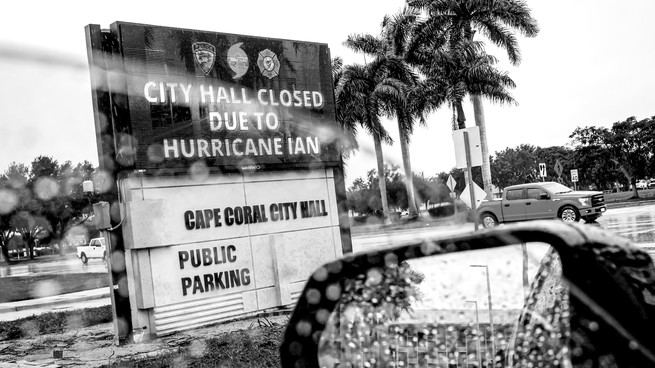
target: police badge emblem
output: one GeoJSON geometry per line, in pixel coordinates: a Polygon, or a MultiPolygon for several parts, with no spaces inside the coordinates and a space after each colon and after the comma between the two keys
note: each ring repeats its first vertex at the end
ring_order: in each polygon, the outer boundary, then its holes
{"type": "Polygon", "coordinates": [[[259,53],[257,64],[260,70],[261,74],[271,79],[275,77],[279,74],[280,63],[276,54],[269,49],[265,49],[259,53]]]}
{"type": "Polygon", "coordinates": [[[210,73],[213,67],[216,57],[216,50],[214,46],[208,43],[204,42],[196,42],[192,44],[192,49],[196,63],[197,63],[206,75],[210,73]]]}

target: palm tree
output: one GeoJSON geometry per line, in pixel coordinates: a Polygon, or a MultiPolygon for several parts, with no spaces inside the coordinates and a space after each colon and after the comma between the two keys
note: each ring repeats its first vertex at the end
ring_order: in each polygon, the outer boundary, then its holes
{"type": "MultiPolygon", "coordinates": [[[[382,31],[380,36],[376,37],[366,34],[360,34],[350,35],[344,44],[357,52],[362,52],[373,56],[383,63],[389,77],[396,79],[404,84],[403,90],[406,95],[410,93],[410,90],[417,87],[418,77],[407,60],[411,37],[419,12],[406,7],[399,13],[391,17],[385,16],[382,23],[382,31]]],[[[410,218],[418,218],[418,213],[414,190],[409,147],[411,134],[414,126],[414,114],[412,110],[411,99],[395,100],[393,108],[397,120],[404,171],[410,218]]]]}
{"type": "MultiPolygon", "coordinates": [[[[499,47],[506,50],[510,61],[514,65],[518,65],[521,59],[517,41],[514,31],[515,30],[528,37],[533,37],[537,35],[539,30],[536,20],[530,15],[530,10],[522,0],[408,0],[408,4],[414,8],[426,11],[428,18],[426,23],[430,29],[444,30],[449,34],[450,46],[453,47],[463,41],[472,41],[476,30],[480,31],[486,38],[499,47]]],[[[481,98],[484,94],[471,91],[471,98],[473,102],[475,121],[480,130],[483,165],[482,166],[483,184],[488,196],[492,196],[491,181],[491,176],[486,128],[481,98]]]]}
{"type": "Polygon", "coordinates": [[[390,114],[390,102],[404,100],[403,91],[403,84],[396,79],[387,77],[386,63],[384,59],[375,59],[373,62],[364,66],[355,64],[346,66],[343,70],[340,81],[335,93],[337,108],[342,125],[353,127],[360,125],[373,136],[375,149],[380,192],[385,224],[390,224],[382,148],[382,142],[391,143],[390,137],[380,121],[380,116],[390,114]]]}
{"type": "MultiPolygon", "coordinates": [[[[336,120],[339,124],[341,129],[340,136],[340,148],[342,157],[346,158],[350,156],[351,153],[359,149],[358,143],[356,139],[357,127],[357,122],[348,118],[347,110],[339,108],[336,112],[336,120]]],[[[342,80],[344,70],[342,57],[336,57],[331,60],[333,87],[336,96],[338,86],[342,80]]]]}

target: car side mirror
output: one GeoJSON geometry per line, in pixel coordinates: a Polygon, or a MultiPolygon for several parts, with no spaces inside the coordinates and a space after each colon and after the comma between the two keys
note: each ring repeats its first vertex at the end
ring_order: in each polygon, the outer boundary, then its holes
{"type": "Polygon", "coordinates": [[[550,199],[550,195],[547,193],[542,193],[544,192],[540,193],[540,198],[541,200],[545,200],[550,199]]]}
{"type": "Polygon", "coordinates": [[[282,367],[337,367],[482,366],[592,366],[602,361],[614,361],[619,366],[639,367],[655,365],[655,342],[651,337],[655,324],[655,268],[649,256],[623,239],[601,229],[550,221],[525,223],[483,230],[446,239],[425,240],[410,245],[364,253],[352,254],[318,268],[307,282],[287,326],[280,349],[282,367]]]}

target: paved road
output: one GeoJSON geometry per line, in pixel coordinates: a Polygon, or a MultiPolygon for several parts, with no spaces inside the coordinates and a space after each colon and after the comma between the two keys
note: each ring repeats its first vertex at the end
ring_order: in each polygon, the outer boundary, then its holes
{"type": "Polygon", "coordinates": [[[0,277],[13,276],[23,276],[41,274],[81,273],[100,273],[107,272],[106,262],[100,259],[89,259],[87,264],[83,264],[75,255],[67,255],[62,257],[56,256],[43,256],[47,261],[35,263],[20,264],[16,264],[8,266],[4,265],[0,265],[0,277]]]}
{"type": "MultiPolygon", "coordinates": [[[[609,209],[594,225],[609,230],[629,239],[639,246],[648,247],[652,246],[655,252],[655,204],[649,205],[609,209]]],[[[382,231],[371,234],[353,235],[353,252],[361,252],[386,246],[399,245],[416,241],[423,238],[438,237],[445,237],[474,230],[473,224],[459,225],[432,228],[386,231],[382,231]]]]}
{"type": "Polygon", "coordinates": [[[627,207],[609,210],[605,215],[598,219],[600,226],[616,233],[629,239],[635,244],[643,246],[655,246],[655,205],[644,205],[646,206],[627,207]]]}
{"type": "MultiPolygon", "coordinates": [[[[605,215],[601,217],[596,225],[631,239],[636,245],[644,247],[655,257],[655,205],[645,205],[643,206],[629,207],[608,210],[605,215]]],[[[444,237],[473,230],[473,223],[464,225],[456,225],[434,228],[398,230],[357,235],[353,236],[353,252],[361,252],[387,246],[394,246],[415,241],[422,238],[439,237],[444,237]]],[[[89,260],[88,264],[84,265],[76,258],[66,258],[68,259],[24,266],[0,267],[0,276],[63,272],[106,272],[106,264],[100,260],[89,260]]],[[[22,305],[9,314],[8,306],[0,304],[0,320],[19,318],[54,308],[45,306],[32,310],[22,305]]],[[[80,294],[80,298],[84,298],[87,304],[91,303],[95,306],[109,304],[108,289],[104,288],[80,294]],[[100,298],[94,301],[89,301],[89,293],[100,298]]],[[[61,310],[78,308],[87,306],[76,302],[76,297],[71,295],[67,304],[61,302],[65,297],[59,296],[56,309],[61,310]]]]}

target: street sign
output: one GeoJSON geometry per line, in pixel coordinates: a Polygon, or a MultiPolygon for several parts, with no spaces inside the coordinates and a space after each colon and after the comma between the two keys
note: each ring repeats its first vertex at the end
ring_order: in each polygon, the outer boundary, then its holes
{"type": "Polygon", "coordinates": [[[560,177],[563,171],[563,167],[561,163],[558,158],[555,164],[555,170],[559,178],[559,175],[560,177]]]}
{"type": "MultiPolygon", "coordinates": [[[[475,183],[473,181],[472,185],[473,185],[475,200],[475,208],[477,208],[486,197],[486,192],[475,183]]],[[[467,185],[463,192],[461,193],[460,198],[469,208],[473,208],[472,203],[469,186],[467,185]]]]}
{"type": "Polygon", "coordinates": [[[578,182],[578,170],[576,169],[572,169],[571,172],[571,178],[572,182],[578,182]]]}
{"type": "Polygon", "coordinates": [[[479,127],[478,126],[456,130],[452,133],[455,148],[456,160],[455,168],[463,169],[467,168],[466,152],[464,140],[464,132],[467,132],[469,144],[470,162],[470,167],[481,166],[482,164],[482,156],[479,127]]]}
{"type": "Polygon", "coordinates": [[[454,190],[456,186],[456,182],[452,175],[449,175],[448,180],[447,178],[447,183],[446,183],[448,187],[451,191],[455,191],[454,190]]]}
{"type": "Polygon", "coordinates": [[[539,163],[539,169],[541,178],[542,177],[546,177],[546,164],[544,163],[539,163]]]}

